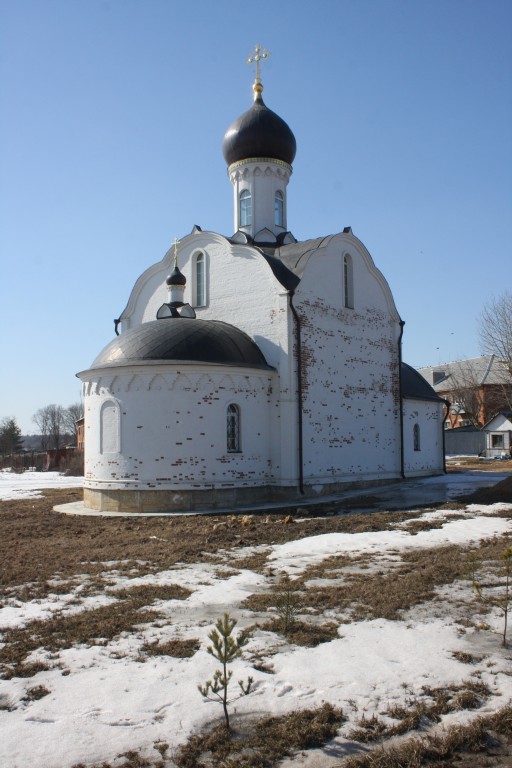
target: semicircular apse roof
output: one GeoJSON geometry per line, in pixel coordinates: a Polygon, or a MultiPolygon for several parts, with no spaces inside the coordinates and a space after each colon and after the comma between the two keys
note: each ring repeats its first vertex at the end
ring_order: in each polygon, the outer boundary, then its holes
{"type": "Polygon", "coordinates": [[[145,323],[124,332],[109,343],[93,361],[91,368],[154,361],[178,361],[199,362],[269,368],[262,352],[253,340],[241,330],[227,323],[220,321],[182,318],[166,318],[145,323]]]}

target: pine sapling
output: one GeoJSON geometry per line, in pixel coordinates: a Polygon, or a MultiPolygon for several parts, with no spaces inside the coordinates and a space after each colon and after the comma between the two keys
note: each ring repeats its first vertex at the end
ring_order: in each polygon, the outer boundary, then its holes
{"type": "Polygon", "coordinates": [[[208,681],[203,685],[198,685],[198,690],[204,698],[222,704],[227,730],[230,730],[230,725],[228,705],[245,695],[249,694],[252,688],[253,678],[249,676],[246,682],[238,681],[240,692],[230,698],[228,694],[228,688],[233,672],[226,667],[241,655],[243,646],[248,642],[249,632],[243,631],[235,638],[232,633],[237,623],[228,613],[224,613],[223,617],[218,619],[214,629],[207,635],[212,643],[206,651],[222,664],[222,669],[215,670],[213,679],[208,681]]]}
{"type": "Polygon", "coordinates": [[[502,562],[501,573],[504,578],[504,582],[497,585],[492,585],[494,589],[499,586],[502,590],[496,594],[484,594],[484,585],[480,584],[474,579],[473,585],[477,592],[480,599],[485,603],[497,608],[502,612],[504,621],[503,626],[502,643],[503,647],[507,647],[507,636],[508,614],[510,609],[512,598],[512,586],[511,582],[512,572],[512,547],[508,547],[503,553],[501,557],[502,562]]]}
{"type": "Polygon", "coordinates": [[[281,630],[284,635],[291,631],[296,621],[296,616],[300,613],[302,606],[302,602],[299,595],[293,586],[293,583],[287,574],[284,575],[279,583],[275,607],[280,619],[281,630]]]}

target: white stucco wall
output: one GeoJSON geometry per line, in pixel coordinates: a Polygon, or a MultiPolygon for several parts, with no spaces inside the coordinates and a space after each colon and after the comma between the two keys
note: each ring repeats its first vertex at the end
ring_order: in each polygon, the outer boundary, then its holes
{"type": "Polygon", "coordinates": [[[489,457],[500,457],[504,454],[510,454],[512,447],[512,419],[503,413],[499,413],[485,426],[486,440],[486,455],[489,457]]]}
{"type": "Polygon", "coordinates": [[[306,483],[320,486],[325,483],[394,478],[400,474],[398,350],[399,319],[387,284],[362,245],[350,234],[342,234],[328,239],[323,247],[310,258],[295,296],[294,302],[302,319],[304,472],[306,483]],[[352,258],[354,309],[344,307],[343,260],[346,253],[352,258]]]}
{"type": "Polygon", "coordinates": [[[291,166],[284,162],[276,160],[258,161],[244,160],[229,166],[229,175],[234,191],[234,231],[241,230],[254,237],[264,228],[277,235],[287,230],[287,209],[286,188],[292,171],[291,166]],[[242,190],[247,190],[251,193],[252,213],[251,225],[241,226],[239,200],[242,190]],[[279,190],[283,196],[283,209],[284,217],[282,226],[275,226],[274,207],[275,194],[279,190]]]}
{"type": "Polygon", "coordinates": [[[275,374],[270,371],[219,365],[152,363],[140,367],[135,365],[121,368],[86,371],[79,375],[85,383],[84,396],[86,433],[85,470],[85,488],[145,490],[150,489],[226,488],[272,484],[279,469],[279,453],[273,451],[275,422],[271,417],[274,400],[275,374]],[[228,453],[226,442],[226,410],[229,403],[238,404],[241,415],[241,453],[228,453]],[[119,416],[118,438],[102,439],[101,430],[102,409],[108,408],[109,433],[116,429],[113,419],[112,406],[117,407],[119,416]]]}
{"type": "MultiPolygon", "coordinates": [[[[275,403],[273,410],[275,437],[275,451],[280,454],[276,466],[276,482],[280,485],[296,485],[298,475],[297,444],[297,415],[295,385],[294,362],[289,353],[293,335],[293,328],[289,320],[288,293],[276,279],[263,257],[256,250],[246,246],[232,245],[223,237],[209,232],[200,232],[183,239],[179,247],[179,266],[188,281],[183,301],[192,301],[193,263],[195,254],[200,251],[206,255],[207,301],[205,306],[196,308],[197,317],[206,320],[213,319],[231,323],[245,332],[258,344],[267,362],[279,371],[275,383],[275,403]]],[[[172,271],[174,249],[170,249],[163,261],[151,267],[143,273],[135,285],[123,315],[123,330],[154,319],[159,306],[168,299],[164,279],[172,271]]]]}
{"type": "Polygon", "coordinates": [[[404,459],[404,468],[406,477],[429,475],[443,472],[443,403],[410,399],[403,399],[404,459]],[[415,450],[414,443],[414,430],[415,424],[419,424],[419,450],[415,450]]]}

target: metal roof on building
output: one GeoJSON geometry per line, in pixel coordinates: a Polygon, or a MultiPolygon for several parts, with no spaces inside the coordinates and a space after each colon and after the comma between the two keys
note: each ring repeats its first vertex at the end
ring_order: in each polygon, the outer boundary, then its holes
{"type": "Polygon", "coordinates": [[[93,361],[92,368],[141,362],[160,361],[176,361],[199,362],[269,368],[262,352],[253,340],[238,328],[222,321],[181,318],[167,318],[144,323],[132,329],[127,330],[110,342],[93,361]]]}
{"type": "Polygon", "coordinates": [[[417,370],[405,363],[402,363],[401,370],[401,393],[403,398],[438,401],[443,400],[436,393],[434,389],[423,377],[417,370]]]}
{"type": "Polygon", "coordinates": [[[504,364],[494,355],[484,355],[479,357],[447,363],[429,367],[422,367],[417,370],[434,388],[436,392],[447,392],[453,389],[465,386],[479,386],[497,384],[503,384],[506,379],[506,370],[504,364]]]}

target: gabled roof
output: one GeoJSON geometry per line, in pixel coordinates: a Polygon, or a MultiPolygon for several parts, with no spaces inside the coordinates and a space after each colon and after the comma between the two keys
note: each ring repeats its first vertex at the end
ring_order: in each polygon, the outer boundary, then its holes
{"type": "Polygon", "coordinates": [[[484,430],[499,416],[503,416],[507,419],[512,420],[512,410],[501,410],[496,413],[495,413],[493,417],[486,422],[482,428],[484,430]]]}
{"type": "Polygon", "coordinates": [[[506,371],[503,363],[493,355],[486,355],[478,357],[434,366],[417,368],[420,373],[434,388],[436,392],[443,392],[463,386],[479,386],[495,384],[503,384],[506,371]]]}

